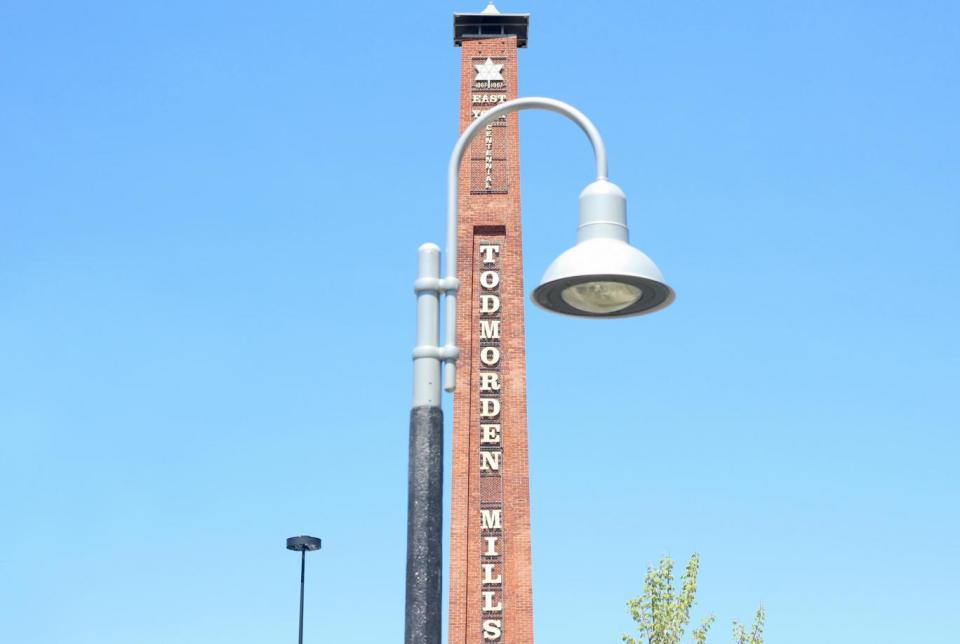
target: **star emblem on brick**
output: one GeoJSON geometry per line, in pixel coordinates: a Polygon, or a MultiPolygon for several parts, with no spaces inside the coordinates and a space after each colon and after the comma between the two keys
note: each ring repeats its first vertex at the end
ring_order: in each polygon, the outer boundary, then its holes
{"type": "Polygon", "coordinates": [[[503,79],[501,72],[504,65],[500,64],[495,64],[489,56],[484,63],[479,65],[473,65],[477,71],[477,75],[474,81],[502,81],[503,79]]]}

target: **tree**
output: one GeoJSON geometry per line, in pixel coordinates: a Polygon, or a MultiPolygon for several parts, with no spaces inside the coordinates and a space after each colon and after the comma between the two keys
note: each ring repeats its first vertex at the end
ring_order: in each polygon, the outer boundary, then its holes
{"type": "MultiPolygon", "coordinates": [[[[624,634],[622,639],[625,644],[680,644],[690,619],[690,611],[695,603],[699,565],[699,557],[695,552],[691,557],[681,578],[681,587],[678,592],[674,587],[673,562],[669,556],[664,556],[657,568],[648,568],[645,579],[643,594],[628,603],[632,618],[636,622],[640,637],[636,639],[624,634]]],[[[732,622],[735,644],[763,644],[763,633],[765,612],[761,604],[756,613],[754,625],[748,630],[737,621],[732,622]]],[[[708,632],[714,620],[714,616],[709,614],[691,634],[695,644],[705,644],[708,632]]]]}
{"type": "Polygon", "coordinates": [[[733,624],[733,632],[735,644],[763,644],[763,631],[765,619],[765,612],[761,603],[756,612],[754,623],[748,634],[743,625],[736,621],[733,624]]]}
{"type": "MultiPolygon", "coordinates": [[[[699,568],[699,557],[696,553],[691,556],[681,579],[681,588],[678,593],[674,588],[673,561],[669,556],[662,557],[658,568],[648,568],[646,575],[643,595],[628,602],[631,614],[638,627],[640,639],[635,639],[625,634],[622,641],[626,644],[680,644],[683,635],[690,618],[690,610],[694,604],[697,587],[697,576],[699,568]]],[[[695,644],[705,644],[707,633],[714,619],[712,615],[704,619],[692,634],[695,644]]]]}

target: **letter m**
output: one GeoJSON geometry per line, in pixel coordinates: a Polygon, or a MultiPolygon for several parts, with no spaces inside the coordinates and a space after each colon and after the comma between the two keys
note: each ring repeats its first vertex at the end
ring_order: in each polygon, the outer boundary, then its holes
{"type": "Polygon", "coordinates": [[[490,529],[501,529],[501,522],[502,510],[500,509],[489,510],[481,509],[481,530],[490,529]]]}
{"type": "Polygon", "coordinates": [[[480,320],[480,340],[493,339],[500,339],[500,320],[480,320]]]}

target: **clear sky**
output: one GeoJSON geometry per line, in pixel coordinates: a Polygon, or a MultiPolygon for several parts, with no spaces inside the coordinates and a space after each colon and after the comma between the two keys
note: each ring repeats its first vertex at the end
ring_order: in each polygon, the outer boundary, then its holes
{"type": "MultiPolygon", "coordinates": [[[[452,45],[451,12],[481,10],[484,1],[450,3],[2,2],[0,21],[0,640],[14,644],[236,644],[295,641],[299,562],[283,539],[303,532],[324,538],[324,549],[308,559],[307,642],[399,642],[402,638],[407,460],[416,247],[443,238],[444,166],[456,136],[459,53],[452,45]]],[[[609,322],[560,318],[528,306],[528,375],[536,633],[541,644],[615,642],[632,626],[625,603],[641,591],[644,570],[663,555],[703,557],[697,616],[717,614],[713,642],[728,642],[731,619],[748,620],[761,600],[768,610],[769,643],[955,643],[960,567],[958,453],[960,362],[960,5],[951,1],[603,2],[503,0],[501,11],[531,12],[530,48],[521,52],[521,94],[557,96],[593,118],[610,148],[611,176],[629,196],[632,239],[657,262],[679,295],[673,307],[649,317],[609,322]]],[[[580,132],[555,114],[521,116],[527,289],[574,236],[577,193],[593,177],[590,149],[580,132]]]]}

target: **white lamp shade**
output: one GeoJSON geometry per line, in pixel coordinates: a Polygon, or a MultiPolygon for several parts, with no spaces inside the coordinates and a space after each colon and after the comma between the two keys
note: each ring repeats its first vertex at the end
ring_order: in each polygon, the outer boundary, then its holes
{"type": "Polygon", "coordinates": [[[624,317],[646,314],[667,307],[675,298],[674,291],[666,284],[660,271],[649,257],[625,241],[601,237],[582,241],[563,253],[549,266],[540,284],[532,293],[533,302],[544,309],[567,315],[587,317],[624,317]]]}

